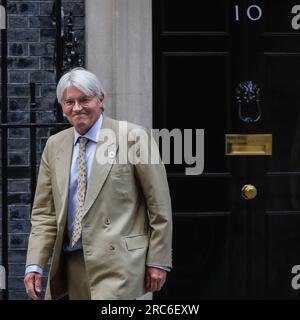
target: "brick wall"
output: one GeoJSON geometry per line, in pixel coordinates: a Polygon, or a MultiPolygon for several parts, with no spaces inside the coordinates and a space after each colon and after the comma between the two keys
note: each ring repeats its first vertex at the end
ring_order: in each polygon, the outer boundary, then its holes
{"type": "MultiPolygon", "coordinates": [[[[8,1],[8,59],[8,122],[21,124],[29,122],[29,82],[36,82],[36,96],[37,108],[41,110],[36,112],[37,123],[50,122],[56,122],[54,109],[55,95],[55,69],[53,55],[55,44],[55,30],[50,17],[53,1],[25,0],[8,1]]],[[[12,169],[8,184],[8,199],[9,207],[8,211],[9,223],[8,227],[9,235],[8,253],[9,265],[9,299],[27,299],[24,289],[23,282],[24,270],[28,236],[30,229],[30,204],[31,194],[28,170],[32,168],[29,158],[29,129],[19,128],[8,130],[8,164],[12,169]]],[[[74,27],[80,43],[81,54],[84,55],[84,0],[62,1],[66,15],[72,10],[74,18],[74,27]]],[[[46,141],[51,132],[49,128],[39,128],[37,132],[37,137],[36,145],[38,161],[46,141]]],[[[2,208],[0,208],[0,217],[2,220],[2,208]]],[[[44,286],[47,281],[44,277],[44,286]]],[[[45,275],[47,275],[47,267],[45,275]]]]}

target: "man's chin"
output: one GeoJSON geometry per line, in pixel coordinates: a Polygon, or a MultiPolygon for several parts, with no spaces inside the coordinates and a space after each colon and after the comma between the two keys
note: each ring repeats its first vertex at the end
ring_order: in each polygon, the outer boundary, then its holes
{"type": "Polygon", "coordinates": [[[74,122],[72,123],[76,130],[76,131],[82,135],[84,134],[88,131],[91,126],[90,126],[86,123],[81,123],[83,122],[77,123],[78,122],[74,122]]]}

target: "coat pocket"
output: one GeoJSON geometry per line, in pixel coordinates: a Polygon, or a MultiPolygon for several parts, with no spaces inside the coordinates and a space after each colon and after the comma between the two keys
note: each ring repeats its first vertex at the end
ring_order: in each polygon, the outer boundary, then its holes
{"type": "Polygon", "coordinates": [[[129,251],[148,247],[148,241],[149,243],[148,235],[146,234],[139,234],[141,235],[130,236],[124,237],[127,250],[129,251]]]}

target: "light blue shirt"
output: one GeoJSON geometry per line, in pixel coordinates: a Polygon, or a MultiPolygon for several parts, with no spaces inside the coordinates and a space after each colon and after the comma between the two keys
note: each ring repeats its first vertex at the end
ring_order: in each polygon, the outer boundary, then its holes
{"type": "MultiPolygon", "coordinates": [[[[67,232],[69,241],[72,238],[73,227],[74,225],[76,213],[77,199],[77,189],[78,181],[77,183],[78,173],[78,165],[79,147],[79,143],[78,139],[80,135],[74,127],[74,143],[70,174],[69,187],[68,209],[67,228],[67,232]]],[[[88,184],[92,163],[96,148],[97,143],[99,138],[100,131],[102,126],[103,118],[102,113],[99,119],[95,123],[84,136],[88,139],[86,146],[86,157],[87,179],[88,184]]],[[[82,242],[81,237],[73,248],[70,241],[67,242],[64,247],[64,250],[69,252],[77,250],[82,248],[82,242]]]]}
{"type": "MultiPolygon", "coordinates": [[[[79,145],[78,138],[81,136],[74,127],[74,142],[70,174],[69,185],[68,207],[67,224],[67,234],[68,238],[64,245],[63,249],[68,252],[77,250],[82,249],[82,240],[81,237],[72,249],[70,239],[72,238],[73,226],[75,221],[77,198],[77,184],[78,170],[77,166],[79,153],[79,145]]],[[[102,125],[103,119],[102,113],[99,118],[95,123],[84,136],[88,139],[88,143],[86,145],[86,156],[87,178],[87,183],[88,183],[91,170],[92,163],[94,156],[102,125]]],[[[25,274],[29,272],[37,272],[42,274],[43,270],[40,266],[36,265],[30,265],[26,267],[25,274]]],[[[155,267],[170,271],[170,268],[166,266],[156,265],[148,265],[148,267],[155,267]]]]}

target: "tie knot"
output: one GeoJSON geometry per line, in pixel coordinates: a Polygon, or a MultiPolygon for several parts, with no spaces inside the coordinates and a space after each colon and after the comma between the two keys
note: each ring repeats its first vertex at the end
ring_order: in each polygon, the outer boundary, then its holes
{"type": "Polygon", "coordinates": [[[88,140],[86,137],[81,136],[77,139],[79,139],[79,144],[85,146],[87,144],[88,140]]]}

